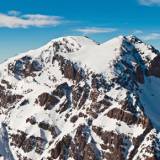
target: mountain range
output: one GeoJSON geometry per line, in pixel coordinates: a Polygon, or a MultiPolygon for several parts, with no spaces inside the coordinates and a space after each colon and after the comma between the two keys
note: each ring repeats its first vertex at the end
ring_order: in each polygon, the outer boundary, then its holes
{"type": "Polygon", "coordinates": [[[160,160],[160,110],[159,106],[160,102],[160,52],[152,46],[145,43],[134,36],[120,36],[100,44],[86,37],[80,36],[69,36],[55,39],[38,49],[23,53],[11,58],[0,64],[0,160],[94,160],[160,160]]]}

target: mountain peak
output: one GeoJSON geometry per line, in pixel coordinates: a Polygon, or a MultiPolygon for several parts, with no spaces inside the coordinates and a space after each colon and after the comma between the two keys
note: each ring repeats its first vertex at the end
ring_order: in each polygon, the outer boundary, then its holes
{"type": "Polygon", "coordinates": [[[62,42],[67,41],[69,43],[77,42],[79,44],[83,46],[84,45],[93,45],[97,42],[95,42],[87,37],[85,36],[63,36],[65,37],[60,37],[52,40],[50,43],[61,41],[62,42]]]}
{"type": "MultiPolygon", "coordinates": [[[[54,54],[58,54],[61,55],[67,59],[72,61],[83,67],[89,68],[90,69],[97,73],[103,73],[107,74],[108,77],[112,77],[113,79],[114,71],[114,64],[117,60],[122,58],[122,53],[127,52],[125,53],[129,53],[128,58],[132,56],[131,54],[132,50],[137,51],[135,50],[140,51],[140,53],[145,51],[146,55],[142,55],[145,56],[144,61],[147,57],[151,56],[150,60],[154,58],[155,54],[153,48],[149,47],[136,37],[131,35],[132,36],[125,36],[119,35],[121,36],[116,37],[101,44],[99,44],[85,36],[69,36],[57,38],[52,40],[48,43],[40,48],[21,54],[15,57],[10,59],[6,62],[3,64],[7,64],[12,61],[18,59],[27,55],[28,56],[32,57],[32,59],[38,59],[42,58],[44,59],[53,57],[54,54]]],[[[134,58],[132,57],[132,61],[133,61],[134,58]]]]}

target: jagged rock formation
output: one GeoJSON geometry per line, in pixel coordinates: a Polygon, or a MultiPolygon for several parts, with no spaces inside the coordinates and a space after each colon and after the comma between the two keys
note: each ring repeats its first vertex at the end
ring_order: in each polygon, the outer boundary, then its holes
{"type": "Polygon", "coordinates": [[[160,102],[159,96],[160,96],[159,86],[160,82],[160,56],[158,51],[151,46],[147,45],[137,38],[133,36],[120,36],[102,44],[98,44],[90,39],[83,37],[65,37],[53,40],[46,45],[39,49],[28,52],[10,59],[0,65],[0,120],[1,124],[0,129],[0,157],[6,160],[52,160],[56,159],[63,160],[155,160],[160,159],[160,147],[159,120],[160,110],[158,106],[160,102]]]}

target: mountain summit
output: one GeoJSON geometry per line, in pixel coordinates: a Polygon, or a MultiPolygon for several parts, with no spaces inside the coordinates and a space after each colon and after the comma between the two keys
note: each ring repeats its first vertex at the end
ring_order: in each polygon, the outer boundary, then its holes
{"type": "Polygon", "coordinates": [[[160,86],[160,56],[159,51],[152,46],[145,44],[141,40],[134,36],[119,36],[101,44],[82,36],[68,36],[55,39],[50,42],[46,45],[38,49],[30,51],[9,59],[0,65],[0,155],[2,159],[9,160],[113,160],[160,160],[160,136],[159,132],[160,126],[160,111],[159,107],[160,101],[160,91],[158,87],[160,86]]]}

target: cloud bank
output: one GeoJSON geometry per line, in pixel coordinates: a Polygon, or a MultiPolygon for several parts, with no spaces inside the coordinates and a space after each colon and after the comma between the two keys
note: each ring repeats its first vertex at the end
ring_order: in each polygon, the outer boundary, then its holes
{"type": "Polygon", "coordinates": [[[147,40],[145,41],[154,40],[160,40],[160,33],[151,33],[147,35],[142,37],[142,39],[147,40]]]}
{"type": "Polygon", "coordinates": [[[149,6],[156,5],[160,5],[160,0],[139,0],[139,3],[142,5],[149,6]]]}
{"type": "Polygon", "coordinates": [[[85,28],[80,28],[75,30],[78,32],[80,32],[84,34],[93,34],[106,33],[113,32],[117,30],[118,29],[112,28],[107,28],[93,27],[89,27],[85,28]]]}
{"type": "Polygon", "coordinates": [[[35,14],[21,14],[20,12],[16,11],[10,11],[6,14],[2,13],[0,13],[0,27],[13,28],[23,28],[34,27],[38,27],[55,26],[61,24],[63,18],[61,17],[49,15],[35,14]]]}
{"type": "Polygon", "coordinates": [[[135,30],[134,29],[133,34],[139,34],[137,35],[142,34],[143,34],[143,31],[141,30],[135,30]]]}

